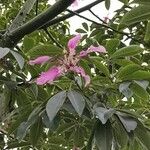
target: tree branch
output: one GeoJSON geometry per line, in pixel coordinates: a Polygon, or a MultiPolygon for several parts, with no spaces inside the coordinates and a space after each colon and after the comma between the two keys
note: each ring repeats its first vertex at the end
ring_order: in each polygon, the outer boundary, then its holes
{"type": "Polygon", "coordinates": [[[133,40],[136,42],[140,43],[141,41],[138,40],[132,37],[133,36],[126,32],[119,31],[111,27],[106,24],[102,24],[88,18],[81,15],[77,13],[67,9],[67,11],[73,14],[75,14],[75,15],[88,21],[95,24],[108,29],[112,30],[112,31],[122,35],[124,35],[133,40]]]}
{"type": "MultiPolygon", "coordinates": [[[[48,22],[41,27],[39,28],[41,29],[46,28],[53,25],[65,20],[74,16],[76,15],[72,13],[69,13],[65,15],[52,20],[48,22]]],[[[105,0],[96,0],[96,1],[90,4],[79,9],[74,12],[79,13],[80,13],[90,9],[91,8],[100,3],[104,1],[105,0]]]]}
{"type": "Polygon", "coordinates": [[[13,21],[9,28],[8,27],[7,32],[11,31],[10,32],[16,29],[24,23],[22,22],[24,22],[27,15],[27,13],[28,15],[34,5],[34,3],[37,1],[35,0],[27,0],[20,11],[19,12],[16,17],[13,21]]]}
{"type": "Polygon", "coordinates": [[[0,41],[0,46],[6,47],[10,47],[10,48],[15,46],[18,41],[24,37],[24,36],[33,32],[39,28],[43,25],[50,20],[51,20],[61,13],[62,12],[70,5],[75,1],[73,0],[60,0],[57,2],[52,6],[44,12],[40,14],[28,22],[21,26],[15,30],[6,34],[5,33],[1,42],[0,41]]]}
{"type": "Polygon", "coordinates": [[[105,24],[107,23],[98,16],[90,9],[89,8],[89,12],[94,16],[100,21],[104,23],[105,24]]]}
{"type": "Polygon", "coordinates": [[[48,30],[49,29],[44,29],[45,32],[52,41],[53,42],[59,47],[62,49],[63,49],[63,47],[53,36],[48,30]]]}

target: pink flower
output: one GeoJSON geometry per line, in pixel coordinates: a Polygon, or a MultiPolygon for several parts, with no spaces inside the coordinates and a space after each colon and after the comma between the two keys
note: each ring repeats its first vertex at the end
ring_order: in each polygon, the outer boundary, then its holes
{"type": "Polygon", "coordinates": [[[88,48],[87,53],[96,52],[102,53],[106,53],[106,49],[102,46],[95,47],[92,45],[88,48]]]}
{"type": "Polygon", "coordinates": [[[74,7],[78,6],[78,1],[80,0],[74,0],[74,1],[71,6],[74,7]]]}
{"type": "Polygon", "coordinates": [[[55,79],[61,75],[61,68],[59,67],[52,67],[54,68],[50,68],[48,71],[41,73],[41,75],[37,78],[36,82],[38,85],[42,85],[48,83],[52,83],[55,79]]]}
{"type": "Polygon", "coordinates": [[[81,39],[81,35],[79,34],[77,35],[71,39],[69,40],[68,44],[69,52],[71,55],[75,55],[76,51],[75,53],[75,49],[81,39]]]}
{"type": "Polygon", "coordinates": [[[51,57],[47,56],[42,56],[38,57],[36,59],[32,60],[29,61],[29,64],[32,65],[38,64],[42,64],[48,61],[48,59],[49,61],[51,57]]]}
{"type": "Polygon", "coordinates": [[[102,17],[104,18],[104,22],[107,24],[109,21],[110,20],[108,16],[104,16],[106,17],[102,17]]]}
{"type": "Polygon", "coordinates": [[[102,53],[106,53],[106,49],[102,46],[100,46],[96,47],[92,45],[85,51],[81,51],[80,53],[80,57],[85,57],[86,56],[90,53],[95,52],[102,53]]]}
{"type": "MultiPolygon", "coordinates": [[[[80,41],[81,37],[81,35],[79,34],[77,35],[68,41],[68,49],[67,53],[65,53],[63,58],[59,58],[58,61],[58,66],[55,66],[51,68],[47,71],[40,74],[41,75],[37,78],[36,82],[38,85],[42,85],[47,83],[51,83],[50,84],[57,78],[61,76],[66,73],[71,71],[79,75],[84,78],[85,82],[85,86],[88,86],[86,85],[90,84],[90,76],[86,74],[83,68],[78,65],[78,63],[82,57],[84,57],[88,55],[89,53],[93,52],[106,53],[106,49],[102,46],[94,47],[95,46],[90,46],[87,50],[83,51],[82,51],[78,54],[76,54],[76,50],[75,49],[80,41]]],[[[41,64],[46,62],[51,58],[48,56],[41,56],[34,60],[29,61],[29,62],[31,65],[36,64],[41,64]]]]}
{"type": "Polygon", "coordinates": [[[76,66],[72,67],[69,69],[76,73],[81,75],[84,79],[85,81],[85,88],[90,82],[90,77],[88,74],[87,76],[83,68],[81,67],[76,66]]]}

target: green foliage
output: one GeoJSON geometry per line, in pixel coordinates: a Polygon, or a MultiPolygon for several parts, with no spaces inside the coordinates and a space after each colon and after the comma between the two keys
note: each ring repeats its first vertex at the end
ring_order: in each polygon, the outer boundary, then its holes
{"type": "MultiPolygon", "coordinates": [[[[90,84],[85,87],[85,83],[80,74],[70,72],[66,69],[64,73],[57,77],[53,83],[44,85],[37,85],[35,82],[40,73],[46,71],[53,66],[60,66],[65,68],[68,64],[64,62],[64,58],[68,56],[68,50],[67,41],[74,36],[70,34],[70,26],[68,21],[61,21],[47,28],[48,33],[41,29],[37,29],[36,31],[24,36],[14,47],[4,46],[5,41],[7,38],[7,34],[4,35],[5,30],[8,30],[14,19],[26,1],[16,0],[1,0],[0,5],[0,30],[0,68],[0,149],[13,149],[15,148],[23,150],[31,149],[44,150],[70,150],[76,147],[82,150],[150,150],[150,83],[150,35],[149,37],[150,23],[149,0],[117,0],[122,2],[123,6],[117,10],[114,16],[105,24],[100,18],[98,23],[91,23],[83,22],[81,27],[76,27],[76,32],[80,33],[82,38],[78,46],[75,48],[77,52],[74,58],[69,57],[71,65],[79,59],[81,59],[77,65],[82,67],[85,71],[85,74],[90,76],[90,84]],[[106,49],[107,53],[97,53],[93,52],[82,58],[78,54],[83,50],[87,50],[91,45],[96,46],[103,45],[106,49]],[[29,65],[28,61],[44,55],[52,57],[47,63],[39,64],[33,66],[29,65]],[[139,4],[135,8],[132,4],[139,4]]],[[[37,5],[35,1],[26,9],[24,15],[19,17],[18,24],[13,25],[13,30],[27,23],[37,15],[46,10],[49,6],[45,0],[39,0],[37,5]]],[[[109,0],[105,0],[104,4],[99,6],[108,9],[113,6],[113,2],[109,0]]],[[[65,13],[58,15],[63,17],[65,13]]],[[[12,44],[15,39],[11,39],[12,44]]]]}
{"type": "Polygon", "coordinates": [[[131,25],[138,22],[144,21],[148,19],[150,19],[150,15],[149,11],[150,7],[149,5],[141,5],[137,7],[135,8],[134,8],[126,14],[125,15],[122,20],[121,22],[122,24],[131,25]]]}

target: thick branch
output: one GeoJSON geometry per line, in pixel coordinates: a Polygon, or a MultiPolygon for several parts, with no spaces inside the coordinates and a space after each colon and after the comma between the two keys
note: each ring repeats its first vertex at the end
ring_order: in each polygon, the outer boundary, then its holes
{"type": "MultiPolygon", "coordinates": [[[[72,13],[69,13],[65,15],[52,20],[48,22],[39,29],[43,28],[46,28],[50,26],[58,23],[72,17],[76,15],[72,13]]],[[[104,1],[105,0],[96,0],[96,1],[90,4],[75,11],[76,13],[80,13],[90,9],[91,8],[100,3],[104,1]]]]}
{"type": "Polygon", "coordinates": [[[13,21],[9,28],[8,29],[7,28],[8,32],[16,29],[24,23],[22,22],[24,22],[27,15],[31,10],[34,5],[34,3],[37,1],[35,0],[27,0],[22,8],[19,12],[16,17],[13,21]]]}
{"type": "Polygon", "coordinates": [[[68,6],[72,4],[74,0],[60,0],[57,2],[52,6],[44,12],[40,14],[31,20],[15,30],[9,33],[5,34],[4,35],[3,40],[0,44],[4,44],[1,46],[6,47],[14,47],[18,41],[24,37],[24,36],[33,32],[39,28],[43,25],[50,20],[51,20],[57,16],[59,14],[65,10],[68,6]]]}

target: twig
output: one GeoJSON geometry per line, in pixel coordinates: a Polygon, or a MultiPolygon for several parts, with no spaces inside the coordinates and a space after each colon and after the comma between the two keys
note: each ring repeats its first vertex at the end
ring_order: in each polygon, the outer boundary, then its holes
{"type": "MultiPolygon", "coordinates": [[[[39,29],[47,28],[48,27],[58,23],[72,17],[76,15],[72,13],[69,13],[63,16],[59,17],[57,17],[57,18],[50,21],[45,24],[41,27],[39,29]]],[[[93,2],[75,11],[76,13],[80,13],[90,9],[91,8],[100,3],[104,1],[105,0],[97,0],[93,2]]]]}
{"type": "Polygon", "coordinates": [[[90,9],[89,8],[90,13],[94,16],[99,20],[105,24],[107,23],[99,17],[90,9]]]}
{"type": "Polygon", "coordinates": [[[79,17],[84,19],[90,22],[100,26],[111,30],[119,34],[120,34],[124,35],[133,40],[140,43],[141,41],[138,40],[134,38],[130,35],[129,34],[129,33],[119,31],[105,24],[102,24],[90,19],[79,14],[68,9],[67,10],[67,11],[76,15],[76,16],[80,16],[79,17]]]}
{"type": "Polygon", "coordinates": [[[39,0],[36,0],[36,7],[35,11],[36,13],[36,17],[38,14],[38,8],[39,0]]]}
{"type": "Polygon", "coordinates": [[[46,29],[43,29],[50,39],[59,47],[63,49],[63,47],[53,36],[48,30],[49,29],[44,28],[46,29]]]}

